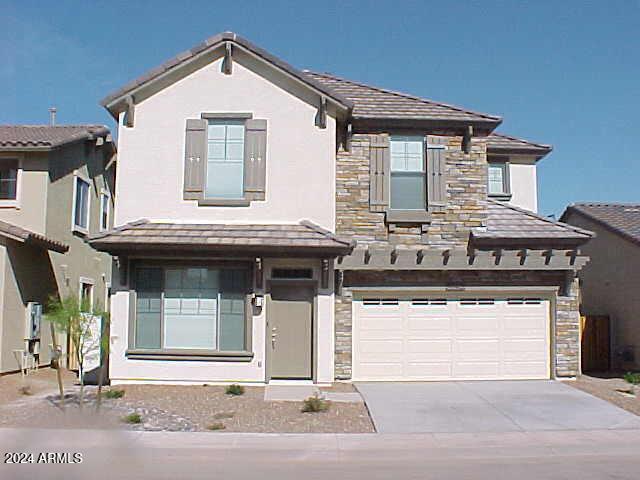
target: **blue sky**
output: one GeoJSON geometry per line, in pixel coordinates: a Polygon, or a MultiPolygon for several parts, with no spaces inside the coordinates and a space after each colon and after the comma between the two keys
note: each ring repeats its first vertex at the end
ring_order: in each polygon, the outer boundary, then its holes
{"type": "Polygon", "coordinates": [[[49,105],[58,106],[58,123],[104,123],[113,127],[111,117],[97,104],[103,96],[179,52],[220,31],[233,30],[298,67],[313,69],[505,117],[499,131],[554,145],[554,152],[539,163],[540,211],[544,214],[559,214],[568,203],[579,201],[620,201],[640,203],[640,167],[638,119],[640,110],[640,0],[598,2],[548,1],[526,2],[512,1],[418,2],[400,1],[271,1],[267,2],[189,1],[3,1],[0,9],[0,123],[47,123],[49,105]]]}

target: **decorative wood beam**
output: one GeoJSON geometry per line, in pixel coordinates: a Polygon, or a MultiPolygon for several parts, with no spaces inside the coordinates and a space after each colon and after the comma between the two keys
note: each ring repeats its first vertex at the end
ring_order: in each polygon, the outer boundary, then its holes
{"type": "Polygon", "coordinates": [[[421,264],[424,258],[424,251],[422,250],[418,250],[416,253],[416,264],[419,265],[421,264]]]}
{"type": "Polygon", "coordinates": [[[222,64],[222,70],[225,75],[231,75],[233,67],[232,52],[232,45],[229,41],[225,45],[225,53],[224,58],[222,64]]]}
{"type": "Polygon", "coordinates": [[[495,265],[500,265],[500,263],[503,253],[502,249],[496,249],[494,252],[495,261],[494,262],[495,265]]]}
{"type": "Polygon", "coordinates": [[[393,248],[390,253],[390,262],[392,265],[396,263],[398,256],[398,252],[396,248],[393,248]]]}
{"type": "Polygon", "coordinates": [[[550,249],[543,252],[543,256],[545,257],[545,265],[549,265],[553,256],[554,256],[553,249],[550,249]]]}
{"type": "Polygon", "coordinates": [[[98,147],[104,145],[105,141],[104,137],[100,137],[100,136],[96,138],[96,147],[98,147]]]}
{"type": "Polygon", "coordinates": [[[327,98],[321,95],[319,105],[315,120],[315,125],[321,129],[325,129],[327,125],[327,98]]]}
{"type": "Polygon", "coordinates": [[[520,265],[524,265],[526,261],[528,253],[528,249],[524,248],[520,250],[517,255],[520,257],[520,265]]]}
{"type": "Polygon", "coordinates": [[[462,148],[465,154],[466,154],[470,153],[471,147],[471,141],[473,134],[473,126],[469,125],[465,131],[462,142],[462,148]]]}
{"type": "Polygon", "coordinates": [[[134,126],[135,110],[135,104],[133,96],[129,94],[125,100],[126,106],[124,120],[124,125],[130,128],[134,126]]]}
{"type": "Polygon", "coordinates": [[[329,285],[329,260],[327,259],[322,259],[321,262],[321,288],[323,289],[327,289],[329,285]]]}

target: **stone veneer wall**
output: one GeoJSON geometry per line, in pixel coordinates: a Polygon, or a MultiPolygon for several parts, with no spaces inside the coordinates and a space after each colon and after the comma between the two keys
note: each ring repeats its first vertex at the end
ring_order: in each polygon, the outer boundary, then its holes
{"type": "MultiPolygon", "coordinates": [[[[424,226],[389,226],[385,224],[384,213],[371,212],[369,208],[369,134],[354,134],[349,152],[342,150],[337,153],[336,192],[336,234],[357,240],[359,244],[385,245],[390,244],[425,245],[437,248],[467,247],[470,228],[485,226],[487,173],[486,164],[486,143],[480,139],[473,139],[471,154],[464,154],[461,149],[461,137],[451,137],[446,154],[447,194],[447,207],[444,212],[433,212],[431,224],[424,226]]],[[[579,321],[577,283],[572,282],[570,288],[566,288],[566,274],[562,272],[474,272],[470,271],[452,272],[438,271],[432,272],[387,271],[383,272],[345,272],[343,294],[335,296],[335,378],[350,379],[352,374],[352,292],[350,286],[365,285],[498,286],[556,286],[561,289],[556,301],[555,350],[556,376],[575,376],[579,370],[579,321]]]]}
{"type": "Polygon", "coordinates": [[[385,223],[385,214],[369,211],[369,158],[370,134],[354,134],[351,144],[351,150],[347,152],[341,149],[337,154],[336,191],[336,234],[355,239],[361,244],[422,244],[438,247],[454,247],[467,246],[470,228],[485,226],[487,212],[486,191],[487,187],[486,144],[483,140],[473,141],[471,153],[465,154],[461,148],[462,137],[451,137],[446,151],[447,207],[445,211],[433,213],[431,224],[423,227],[417,226],[397,226],[390,230],[385,223]]]}

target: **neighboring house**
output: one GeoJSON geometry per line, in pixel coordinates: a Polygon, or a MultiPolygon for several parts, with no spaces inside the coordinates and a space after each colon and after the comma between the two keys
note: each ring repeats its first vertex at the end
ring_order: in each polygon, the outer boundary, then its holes
{"type": "Polygon", "coordinates": [[[26,340],[26,325],[28,309],[33,309],[32,301],[44,306],[51,295],[85,297],[95,304],[106,305],[111,272],[110,257],[91,248],[87,242],[87,235],[111,228],[115,174],[115,149],[108,127],[95,125],[51,126],[21,125],[5,125],[0,127],[0,373],[19,370],[16,352],[23,349],[37,355],[37,361],[41,366],[50,363],[51,345],[50,327],[46,322],[41,325],[39,339],[26,340]]]}
{"type": "Polygon", "coordinates": [[[582,250],[592,258],[590,262],[579,274],[581,285],[581,312],[587,316],[607,316],[610,320],[610,366],[614,368],[636,369],[640,368],[640,205],[608,203],[578,203],[569,206],[563,214],[562,220],[573,225],[593,231],[596,235],[582,250]]]}
{"type": "Polygon", "coordinates": [[[492,133],[502,119],[317,73],[300,71],[232,33],[222,33],[181,54],[102,100],[103,104],[118,121],[119,139],[116,229],[91,237],[92,246],[115,255],[110,372],[112,382],[266,382],[282,379],[327,382],[337,379],[368,380],[522,379],[573,376],[579,372],[579,320],[576,272],[587,261],[578,248],[590,238],[590,232],[546,219],[528,210],[536,209],[536,161],[550,151],[550,147],[492,133]]]}

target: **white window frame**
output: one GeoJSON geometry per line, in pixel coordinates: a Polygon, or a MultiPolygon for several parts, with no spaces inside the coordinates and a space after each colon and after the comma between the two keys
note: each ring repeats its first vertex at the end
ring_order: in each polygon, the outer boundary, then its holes
{"type": "Polygon", "coordinates": [[[16,199],[0,199],[0,208],[7,208],[20,209],[21,205],[22,178],[23,174],[23,155],[18,155],[13,154],[6,156],[4,155],[0,156],[0,160],[18,160],[18,166],[16,176],[16,199]]]}
{"type": "Polygon", "coordinates": [[[399,142],[406,143],[410,142],[421,143],[421,157],[422,167],[420,171],[416,170],[394,170],[393,165],[393,159],[390,159],[389,172],[389,178],[388,182],[390,195],[392,195],[392,184],[391,180],[394,174],[421,174],[422,180],[422,187],[424,198],[423,205],[417,208],[405,209],[395,207],[391,205],[391,196],[389,199],[389,210],[417,212],[428,210],[427,186],[427,160],[426,155],[427,141],[426,137],[418,135],[391,135],[389,140],[390,144],[389,148],[391,149],[391,142],[399,142]]]}
{"type": "Polygon", "coordinates": [[[109,191],[103,188],[100,192],[100,213],[99,211],[100,216],[99,221],[99,231],[104,231],[109,230],[109,226],[111,218],[111,195],[109,191]],[[107,208],[107,212],[106,225],[103,225],[103,210],[104,202],[106,202],[107,208]]]}
{"type": "Polygon", "coordinates": [[[487,190],[488,196],[500,199],[509,199],[511,196],[510,173],[510,163],[508,158],[488,158],[487,181],[487,190]],[[502,192],[489,192],[490,187],[489,172],[492,167],[499,167],[502,171],[502,192]]]}
{"type": "Polygon", "coordinates": [[[72,231],[87,235],[89,234],[91,217],[90,218],[91,204],[91,182],[85,177],[76,171],[74,172],[73,185],[73,191],[71,215],[71,225],[72,231]],[[87,198],[87,228],[75,224],[75,219],[77,192],[78,180],[84,181],[89,186],[87,198]]]}

